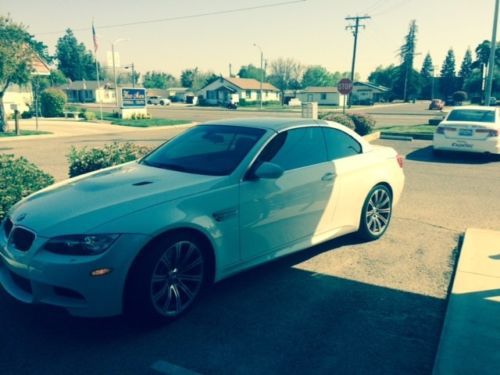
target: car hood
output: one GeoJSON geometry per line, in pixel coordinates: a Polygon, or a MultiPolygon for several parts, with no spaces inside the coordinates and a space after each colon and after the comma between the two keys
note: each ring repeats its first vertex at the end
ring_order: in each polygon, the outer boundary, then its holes
{"type": "Polygon", "coordinates": [[[29,196],[14,206],[10,214],[11,220],[17,225],[21,225],[33,230],[40,236],[49,237],[58,235],[86,233],[100,225],[128,214],[152,206],[209,190],[217,187],[225,177],[192,174],[156,168],[133,162],[84,175],[58,183],[29,196]]]}

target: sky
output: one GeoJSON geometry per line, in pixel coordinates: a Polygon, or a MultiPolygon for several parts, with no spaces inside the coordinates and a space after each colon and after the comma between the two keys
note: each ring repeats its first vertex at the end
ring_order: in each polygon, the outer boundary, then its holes
{"type": "Polygon", "coordinates": [[[152,70],[167,72],[178,77],[182,70],[197,67],[203,71],[209,71],[228,76],[230,63],[235,74],[242,65],[253,64],[260,67],[260,48],[269,63],[278,58],[292,58],[305,65],[321,65],[331,71],[350,71],[353,51],[353,34],[345,28],[350,23],[344,19],[349,16],[371,16],[361,23],[366,26],[359,31],[355,71],[365,80],[378,65],[399,64],[398,51],[403,42],[411,20],[415,19],[418,27],[416,55],[414,67],[419,71],[426,53],[430,53],[434,63],[439,70],[448,50],[453,47],[457,61],[457,71],[468,46],[473,50],[481,41],[491,38],[495,0],[254,0],[123,0],[119,2],[108,0],[0,0],[0,15],[10,14],[13,20],[28,27],[28,31],[49,47],[49,52],[54,53],[57,40],[67,28],[73,29],[78,40],[93,50],[91,27],[94,21],[99,46],[96,57],[105,65],[113,40],[122,65],[134,63],[136,70],[142,73],[152,70]]]}

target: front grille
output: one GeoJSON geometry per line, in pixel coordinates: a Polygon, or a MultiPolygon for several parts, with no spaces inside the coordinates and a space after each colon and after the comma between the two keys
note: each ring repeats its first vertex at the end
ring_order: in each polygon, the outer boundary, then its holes
{"type": "Polygon", "coordinates": [[[13,226],[13,224],[12,222],[8,217],[4,222],[3,228],[5,233],[5,236],[8,237],[13,226]]]}
{"type": "Polygon", "coordinates": [[[14,244],[15,248],[21,251],[28,251],[30,248],[35,238],[35,234],[32,232],[23,228],[15,228],[11,234],[10,241],[14,244]]]}

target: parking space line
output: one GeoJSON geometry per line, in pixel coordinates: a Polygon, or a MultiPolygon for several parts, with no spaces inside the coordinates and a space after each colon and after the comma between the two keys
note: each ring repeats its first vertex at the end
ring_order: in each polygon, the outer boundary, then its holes
{"type": "Polygon", "coordinates": [[[202,375],[200,374],[192,371],[170,363],[162,360],[159,360],[152,364],[151,367],[154,370],[160,373],[168,375],[202,375]]]}

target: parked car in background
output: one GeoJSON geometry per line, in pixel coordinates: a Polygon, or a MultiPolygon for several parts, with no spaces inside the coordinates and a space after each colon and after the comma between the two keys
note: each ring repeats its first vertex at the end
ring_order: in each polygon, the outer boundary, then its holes
{"type": "Polygon", "coordinates": [[[444,104],[445,104],[443,100],[439,99],[432,99],[430,104],[429,105],[429,110],[441,110],[444,108],[444,104]]]}
{"type": "Polygon", "coordinates": [[[433,150],[438,154],[444,151],[459,151],[500,154],[500,129],[499,108],[480,106],[467,106],[454,108],[450,111],[442,122],[436,128],[433,138],[433,150]]]}
{"type": "Polygon", "coordinates": [[[171,100],[167,98],[164,98],[160,96],[148,96],[147,99],[147,104],[150,105],[158,105],[167,106],[171,104],[171,100]]]}
{"type": "Polygon", "coordinates": [[[83,175],[52,186],[25,198],[10,210],[0,227],[0,283],[10,295],[25,303],[43,303],[65,308],[73,315],[94,317],[115,315],[126,312],[146,321],[151,319],[170,320],[182,315],[196,300],[206,286],[244,270],[345,234],[355,232],[364,240],[377,240],[387,231],[394,206],[398,201],[404,186],[403,161],[393,148],[372,145],[346,127],[332,122],[301,119],[266,119],[258,118],[209,122],[189,129],[158,148],[140,160],[83,175]]]}

